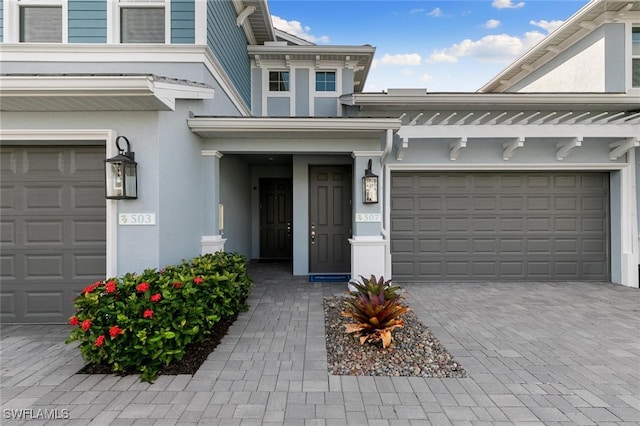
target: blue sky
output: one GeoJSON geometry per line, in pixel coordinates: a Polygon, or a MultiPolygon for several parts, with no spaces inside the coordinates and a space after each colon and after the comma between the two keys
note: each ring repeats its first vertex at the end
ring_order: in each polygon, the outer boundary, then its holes
{"type": "Polygon", "coordinates": [[[375,92],[391,88],[426,88],[431,92],[468,92],[477,90],[503,69],[586,4],[589,0],[479,0],[467,1],[445,0],[270,0],[269,4],[275,27],[294,34],[318,44],[353,45],[371,44],[377,48],[374,63],[364,91],[375,92]]]}

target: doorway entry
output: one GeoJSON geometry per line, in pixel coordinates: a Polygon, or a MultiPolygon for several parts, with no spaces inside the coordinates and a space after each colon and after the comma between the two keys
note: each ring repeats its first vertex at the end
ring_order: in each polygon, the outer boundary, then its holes
{"type": "Polygon", "coordinates": [[[310,166],[309,223],[309,244],[310,262],[309,267],[311,273],[348,273],[351,269],[351,258],[350,245],[348,240],[351,236],[352,167],[348,165],[337,165],[335,166],[310,166]]]}
{"type": "Polygon", "coordinates": [[[292,255],[292,184],[291,179],[285,178],[262,178],[259,183],[260,199],[260,259],[290,259],[292,255]]]}

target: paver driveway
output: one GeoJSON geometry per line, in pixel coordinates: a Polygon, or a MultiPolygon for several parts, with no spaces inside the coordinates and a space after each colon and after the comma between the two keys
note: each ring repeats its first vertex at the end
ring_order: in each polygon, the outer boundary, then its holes
{"type": "MultiPolygon", "coordinates": [[[[140,383],[136,376],[87,375],[74,374],[84,365],[76,349],[63,343],[69,326],[3,326],[0,352],[2,424],[18,424],[17,414],[37,416],[39,408],[61,418],[51,424],[120,424],[329,425],[528,424],[640,424],[640,290],[603,283],[431,283],[406,285],[409,305],[470,374],[466,379],[427,379],[416,377],[376,377],[332,376],[327,373],[322,302],[323,296],[343,293],[344,285],[308,283],[304,278],[293,277],[280,265],[251,265],[256,285],[249,299],[251,310],[241,315],[217,349],[194,376],[162,376],[153,384],[140,383]]],[[[46,421],[28,420],[23,424],[35,425],[46,421]]]]}

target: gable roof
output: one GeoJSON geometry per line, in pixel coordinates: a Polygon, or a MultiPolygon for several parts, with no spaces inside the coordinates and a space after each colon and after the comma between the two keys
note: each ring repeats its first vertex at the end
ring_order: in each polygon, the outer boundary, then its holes
{"type": "Polygon", "coordinates": [[[562,24],[562,25],[479,89],[478,92],[487,93],[505,92],[516,83],[572,45],[605,22],[612,22],[620,19],[630,12],[640,13],[640,0],[592,0],[562,24]]]}

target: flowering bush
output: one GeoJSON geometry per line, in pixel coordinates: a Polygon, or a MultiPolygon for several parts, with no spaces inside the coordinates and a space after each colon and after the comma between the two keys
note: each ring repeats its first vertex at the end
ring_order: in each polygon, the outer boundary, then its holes
{"type": "Polygon", "coordinates": [[[219,252],[201,256],[161,270],[147,269],[141,274],[126,274],[120,278],[111,278],[88,285],[75,300],[76,314],[69,319],[69,324],[74,327],[66,343],[77,341],[83,357],[88,363],[109,365],[113,372],[140,372],[142,381],[154,381],[162,366],[183,358],[187,344],[201,341],[222,317],[233,315],[247,308],[246,301],[252,282],[247,274],[245,256],[229,253],[219,252]]]}

